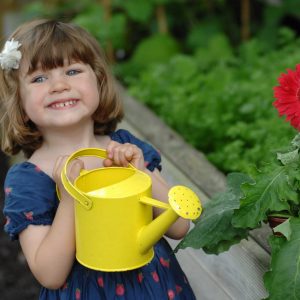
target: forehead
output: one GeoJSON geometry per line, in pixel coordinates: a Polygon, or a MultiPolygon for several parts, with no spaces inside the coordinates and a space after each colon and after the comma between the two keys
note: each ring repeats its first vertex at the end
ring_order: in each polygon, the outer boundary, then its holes
{"type": "Polygon", "coordinates": [[[74,61],[79,61],[92,66],[96,59],[97,53],[97,49],[95,49],[94,44],[88,39],[81,38],[76,34],[68,34],[65,31],[57,30],[43,36],[37,36],[33,37],[25,43],[23,43],[22,50],[23,57],[22,60],[23,70],[27,68],[27,73],[31,73],[38,69],[42,69],[47,70],[63,66],[67,63],[70,63],[74,61]]]}

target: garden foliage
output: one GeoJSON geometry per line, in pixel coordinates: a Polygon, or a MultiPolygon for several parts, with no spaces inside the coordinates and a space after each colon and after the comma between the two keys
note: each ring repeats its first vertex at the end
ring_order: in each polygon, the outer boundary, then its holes
{"type": "Polygon", "coordinates": [[[266,51],[263,45],[258,40],[254,39],[240,46],[238,51],[234,51],[224,35],[214,35],[204,49],[202,46],[194,55],[175,55],[167,63],[153,65],[141,72],[139,78],[134,78],[123,74],[131,94],[137,99],[141,100],[152,109],[194,146],[205,153],[210,160],[224,172],[241,171],[248,171],[250,166],[269,161],[269,149],[277,149],[288,142],[295,133],[290,126],[278,118],[278,114],[272,106],[274,100],[272,87],[276,84],[276,75],[299,62],[299,52],[300,40],[295,38],[290,30],[283,27],[278,36],[278,47],[273,50],[266,51]]]}

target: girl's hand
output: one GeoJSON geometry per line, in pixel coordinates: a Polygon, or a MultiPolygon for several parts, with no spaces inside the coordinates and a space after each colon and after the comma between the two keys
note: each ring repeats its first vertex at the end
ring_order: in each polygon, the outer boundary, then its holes
{"type": "MultiPolygon", "coordinates": [[[[68,158],[68,156],[59,156],[56,161],[55,165],[54,166],[52,175],[53,179],[56,183],[62,199],[63,199],[63,196],[69,196],[62,183],[61,177],[61,173],[68,158]]],[[[79,176],[80,172],[84,167],[84,165],[83,161],[79,159],[72,160],[69,165],[67,171],[67,176],[70,180],[73,183],[78,176],[79,176]]]]}
{"type": "Polygon", "coordinates": [[[144,159],[143,155],[142,150],[135,145],[129,143],[121,144],[114,141],[111,141],[106,149],[108,157],[103,162],[104,167],[109,167],[113,165],[127,167],[129,163],[133,165],[135,167],[140,170],[144,170],[145,168],[144,159]]]}

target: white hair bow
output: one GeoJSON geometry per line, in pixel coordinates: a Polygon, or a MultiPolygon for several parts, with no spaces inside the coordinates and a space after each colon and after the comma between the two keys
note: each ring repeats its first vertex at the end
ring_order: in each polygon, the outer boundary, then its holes
{"type": "Polygon", "coordinates": [[[21,45],[18,41],[14,41],[14,39],[9,40],[11,41],[6,41],[6,42],[2,51],[0,54],[0,64],[2,69],[5,70],[18,69],[22,55],[20,51],[18,49],[21,45]]]}

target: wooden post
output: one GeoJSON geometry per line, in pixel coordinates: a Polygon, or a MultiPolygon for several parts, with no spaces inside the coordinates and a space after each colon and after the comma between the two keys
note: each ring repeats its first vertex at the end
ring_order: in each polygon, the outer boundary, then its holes
{"type": "Polygon", "coordinates": [[[158,5],[156,9],[156,17],[158,25],[158,29],[159,33],[163,34],[167,34],[169,32],[167,20],[165,8],[163,5],[158,5]]]}
{"type": "Polygon", "coordinates": [[[214,5],[213,1],[209,0],[204,0],[203,2],[205,7],[206,7],[207,12],[212,13],[214,10],[214,5]]]}
{"type": "Polygon", "coordinates": [[[250,37],[250,1],[248,0],[241,0],[241,37],[242,41],[247,41],[250,37]]]}
{"type": "Polygon", "coordinates": [[[16,4],[14,1],[10,0],[4,0],[0,1],[0,27],[1,45],[4,39],[5,39],[4,34],[4,17],[5,13],[11,10],[15,10],[16,8],[16,4]]]}
{"type": "MultiPolygon", "coordinates": [[[[111,19],[111,0],[101,0],[104,10],[104,17],[106,22],[107,22],[108,24],[111,19]]],[[[113,64],[115,61],[114,51],[112,43],[110,39],[106,41],[106,46],[105,48],[106,52],[109,62],[113,64]]]]}

